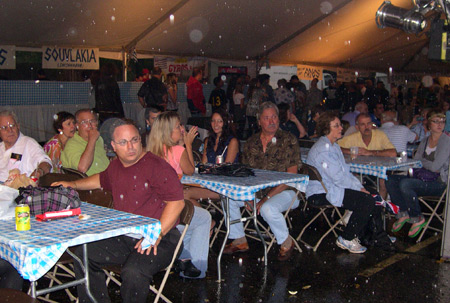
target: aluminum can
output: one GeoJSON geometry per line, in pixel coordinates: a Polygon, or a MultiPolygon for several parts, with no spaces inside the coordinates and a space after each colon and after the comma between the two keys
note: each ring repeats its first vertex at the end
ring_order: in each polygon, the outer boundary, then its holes
{"type": "Polygon", "coordinates": [[[407,160],[407,152],[406,151],[402,151],[400,155],[401,155],[402,161],[402,162],[406,162],[407,160]]]}
{"type": "Polygon", "coordinates": [[[218,155],[217,157],[216,155],[216,164],[222,164],[224,159],[223,160],[223,156],[222,155],[218,155]]]}
{"type": "Polygon", "coordinates": [[[15,211],[16,230],[19,231],[26,231],[30,230],[31,227],[30,222],[30,209],[28,205],[24,204],[20,204],[16,206],[15,211]]]}

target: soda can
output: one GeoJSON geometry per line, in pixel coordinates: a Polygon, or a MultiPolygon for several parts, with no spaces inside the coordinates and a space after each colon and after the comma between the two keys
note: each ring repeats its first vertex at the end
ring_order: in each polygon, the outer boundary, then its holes
{"type": "Polygon", "coordinates": [[[20,204],[16,206],[15,211],[16,230],[19,231],[25,231],[30,230],[31,227],[30,222],[30,209],[28,205],[26,204],[20,204]]]}
{"type": "Polygon", "coordinates": [[[217,157],[216,155],[216,164],[222,164],[223,162],[223,156],[222,155],[218,155],[217,157]]]}

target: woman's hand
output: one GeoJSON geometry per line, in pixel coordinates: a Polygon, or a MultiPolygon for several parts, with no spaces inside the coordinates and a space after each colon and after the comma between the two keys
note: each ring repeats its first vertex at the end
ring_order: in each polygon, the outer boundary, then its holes
{"type": "Polygon", "coordinates": [[[197,135],[198,135],[198,127],[196,126],[192,126],[189,131],[183,133],[183,137],[185,145],[193,146],[192,145],[192,143],[197,135]]]}

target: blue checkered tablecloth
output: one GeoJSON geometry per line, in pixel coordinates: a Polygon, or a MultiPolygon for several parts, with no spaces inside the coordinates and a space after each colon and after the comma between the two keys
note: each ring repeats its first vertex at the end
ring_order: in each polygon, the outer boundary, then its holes
{"type": "Polygon", "coordinates": [[[126,234],[134,234],[143,236],[149,245],[155,243],[161,230],[161,226],[158,220],[85,203],[81,204],[81,214],[91,216],[85,220],[80,220],[77,216],[46,222],[39,222],[32,216],[31,221],[31,229],[27,231],[15,231],[15,219],[5,220],[0,220],[0,254],[1,258],[8,260],[19,272],[24,278],[33,281],[37,280],[53,267],[67,248],[73,246],[126,234]]]}
{"type": "Polygon", "coordinates": [[[293,174],[289,173],[254,169],[255,176],[245,177],[234,177],[220,176],[208,174],[195,174],[191,176],[184,175],[180,182],[184,184],[198,184],[206,188],[235,200],[239,200],[243,201],[248,200],[253,200],[255,197],[255,193],[265,188],[272,187],[282,184],[286,184],[303,192],[305,191],[309,180],[308,175],[293,174]]]}
{"type": "Polygon", "coordinates": [[[383,179],[387,179],[387,171],[399,170],[406,169],[410,167],[418,168],[423,166],[419,160],[408,159],[405,161],[400,162],[397,157],[384,157],[362,156],[358,156],[355,160],[351,160],[349,156],[345,156],[346,163],[350,165],[350,171],[356,173],[375,176],[383,179]]]}

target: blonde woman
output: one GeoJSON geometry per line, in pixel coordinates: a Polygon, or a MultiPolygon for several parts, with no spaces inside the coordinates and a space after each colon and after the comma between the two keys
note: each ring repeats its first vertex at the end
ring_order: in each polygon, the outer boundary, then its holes
{"type": "Polygon", "coordinates": [[[166,82],[166,86],[168,94],[168,98],[167,109],[169,111],[176,111],[178,110],[177,91],[177,79],[178,81],[176,74],[172,73],[168,73],[170,74],[167,74],[166,82]]]}
{"type": "MultiPolygon", "coordinates": [[[[180,122],[180,118],[177,113],[169,111],[161,113],[154,121],[151,131],[147,138],[147,150],[164,159],[175,169],[180,178],[183,174],[192,175],[195,171],[192,150],[192,143],[197,134],[197,127],[193,127],[186,133],[180,122]],[[184,141],[185,147],[179,145],[184,141]]],[[[209,247],[209,238],[211,222],[211,216],[208,211],[200,207],[195,207],[192,220],[183,242],[184,248],[175,266],[175,271],[180,272],[181,277],[192,278],[203,278],[206,276],[209,247]]],[[[183,224],[176,227],[182,232],[184,228],[183,224]]]]}

